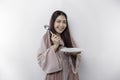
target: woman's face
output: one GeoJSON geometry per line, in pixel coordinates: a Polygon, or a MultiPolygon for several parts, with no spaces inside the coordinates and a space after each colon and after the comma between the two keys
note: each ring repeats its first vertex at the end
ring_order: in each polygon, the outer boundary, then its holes
{"type": "Polygon", "coordinates": [[[54,28],[57,33],[60,34],[65,30],[67,26],[67,22],[65,16],[63,15],[59,15],[56,19],[54,23],[54,28]]]}

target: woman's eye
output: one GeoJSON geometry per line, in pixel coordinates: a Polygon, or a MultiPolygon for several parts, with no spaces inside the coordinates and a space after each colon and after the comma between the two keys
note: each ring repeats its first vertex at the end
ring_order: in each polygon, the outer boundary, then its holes
{"type": "Polygon", "coordinates": [[[57,21],[57,23],[60,23],[62,21],[57,21]]]}
{"type": "Polygon", "coordinates": [[[61,23],[61,22],[65,24],[66,24],[66,21],[63,21],[59,20],[55,22],[60,23],[61,23]]]}
{"type": "Polygon", "coordinates": [[[66,21],[64,21],[62,22],[66,24],[66,21]]]}

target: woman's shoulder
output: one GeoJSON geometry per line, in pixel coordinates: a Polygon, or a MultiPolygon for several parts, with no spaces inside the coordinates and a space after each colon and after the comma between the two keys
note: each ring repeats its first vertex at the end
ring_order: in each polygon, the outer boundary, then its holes
{"type": "Polygon", "coordinates": [[[43,36],[42,38],[45,40],[49,38],[50,36],[49,31],[46,31],[43,36]]]}
{"type": "Polygon", "coordinates": [[[46,31],[42,38],[41,43],[42,44],[46,46],[47,49],[50,45],[50,34],[47,30],[47,33],[46,31]]]}

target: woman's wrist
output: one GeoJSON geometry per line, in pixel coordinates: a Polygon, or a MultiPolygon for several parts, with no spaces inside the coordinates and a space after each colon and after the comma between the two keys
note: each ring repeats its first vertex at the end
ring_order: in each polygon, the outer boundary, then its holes
{"type": "Polygon", "coordinates": [[[56,51],[59,45],[53,45],[54,50],[56,51]]]}

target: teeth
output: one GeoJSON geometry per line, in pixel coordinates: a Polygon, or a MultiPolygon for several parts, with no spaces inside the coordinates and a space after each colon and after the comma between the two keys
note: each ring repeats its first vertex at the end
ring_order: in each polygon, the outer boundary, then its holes
{"type": "Polygon", "coordinates": [[[58,29],[61,31],[63,30],[58,29]]]}

